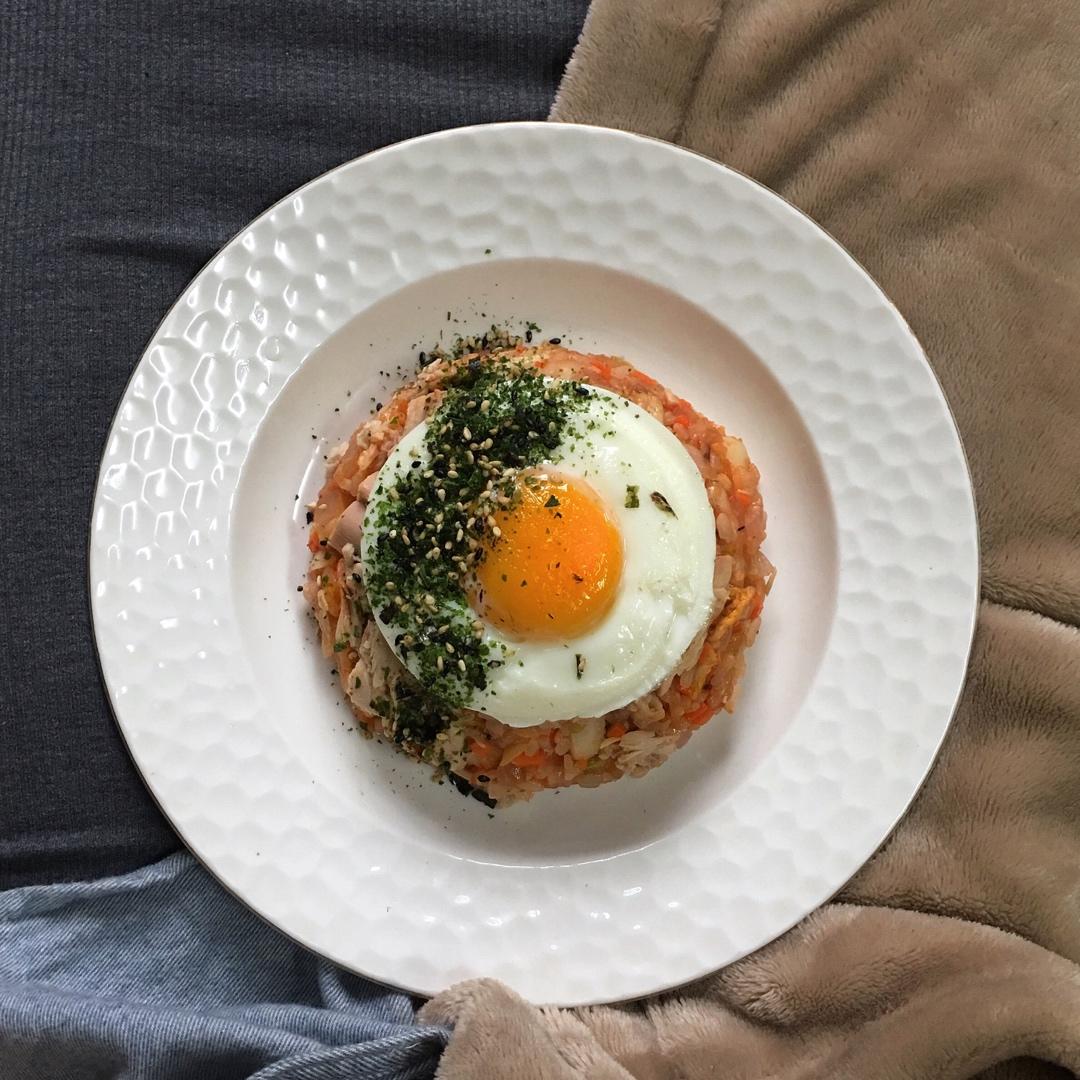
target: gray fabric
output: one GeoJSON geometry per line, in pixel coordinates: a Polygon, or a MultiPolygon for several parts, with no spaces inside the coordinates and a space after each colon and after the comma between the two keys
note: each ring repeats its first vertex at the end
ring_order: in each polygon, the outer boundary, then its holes
{"type": "Polygon", "coordinates": [[[123,877],[91,883],[28,887],[0,894],[0,1076],[7,1080],[77,1080],[112,1077],[128,1080],[240,1080],[405,1080],[431,1076],[447,1034],[440,1026],[415,1026],[409,997],[343,973],[296,946],[238,904],[183,852],[123,877]]]}
{"type": "Polygon", "coordinates": [[[137,0],[6,0],[0,7],[0,478],[4,541],[0,562],[0,886],[88,877],[130,869],[174,849],[177,841],[148,799],[116,735],[96,669],[86,599],[85,547],[93,482],[111,413],[146,340],[187,280],[242,225],[291,189],[340,162],[392,141],[463,123],[544,117],[584,16],[586,0],[137,0]]]}

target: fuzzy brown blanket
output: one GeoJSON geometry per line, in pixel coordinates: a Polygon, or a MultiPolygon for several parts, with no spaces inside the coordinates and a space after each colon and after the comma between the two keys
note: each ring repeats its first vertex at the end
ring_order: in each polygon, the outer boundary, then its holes
{"type": "Polygon", "coordinates": [[[804,209],[850,249],[891,295],[920,338],[951,402],[970,458],[979,506],[984,579],[980,617],[968,684],[940,761],[914,806],[886,845],[833,902],[764,950],[686,989],[635,1005],[568,1011],[538,1010],[495,982],[481,981],[453,987],[427,1004],[424,1015],[457,1025],[438,1072],[445,1080],[687,1078],[832,1080],[1061,1077],[1080,1069],[1080,437],[1080,3],[1063,0],[596,0],[554,108],[553,119],[626,128],[688,146],[748,173],[804,209]]]}

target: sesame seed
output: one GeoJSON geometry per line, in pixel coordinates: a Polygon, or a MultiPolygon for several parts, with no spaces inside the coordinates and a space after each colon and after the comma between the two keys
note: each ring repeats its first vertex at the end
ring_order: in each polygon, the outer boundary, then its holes
{"type": "Polygon", "coordinates": [[[494,526],[492,532],[493,530],[493,535],[496,539],[500,538],[502,534],[501,530],[498,526],[494,526]]]}
{"type": "Polygon", "coordinates": [[[449,642],[445,642],[445,649],[447,653],[452,654],[455,652],[454,646],[449,642]]]}
{"type": "Polygon", "coordinates": [[[471,440],[472,434],[469,428],[465,427],[462,431],[463,438],[467,441],[471,440]]]}
{"type": "Polygon", "coordinates": [[[466,669],[466,665],[464,659],[460,659],[457,661],[457,665],[460,671],[464,672],[466,669]]]}
{"type": "Polygon", "coordinates": [[[480,407],[480,411],[483,413],[487,413],[490,407],[490,402],[487,398],[481,402],[480,407]]]}
{"type": "Polygon", "coordinates": [[[444,668],[444,662],[442,656],[438,656],[436,662],[437,670],[441,673],[444,668]]]}

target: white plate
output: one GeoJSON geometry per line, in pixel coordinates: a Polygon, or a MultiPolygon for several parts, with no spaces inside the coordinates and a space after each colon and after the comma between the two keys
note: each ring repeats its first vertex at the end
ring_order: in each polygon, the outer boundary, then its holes
{"type": "Polygon", "coordinates": [[[348,968],[425,995],[469,976],[496,976],[536,1002],[574,1004],[626,998],[674,986],[730,962],[774,938],[836,891],[881,843],[916,793],[943,738],[962,683],[973,629],[978,579],[975,512],[963,452],[947,406],[915,338],[867,274],[808,218],[744,176],[690,153],[624,132],[528,122],[455,130],[396,145],[337,168],[276,205],[230,242],[190,285],[156,332],[125,393],[105,450],[93,514],[90,565],[95,633],[115,715],[145,780],[182,838],[229,889],[284,932],[348,968]],[[770,529],[766,551],[780,568],[735,717],[717,719],[646,779],[540,797],[494,815],[352,727],[296,588],[306,561],[303,505],[321,484],[326,450],[351,430],[422,347],[440,336],[505,320],[533,320],[576,347],[626,355],[743,438],[760,470],[770,529]]]}

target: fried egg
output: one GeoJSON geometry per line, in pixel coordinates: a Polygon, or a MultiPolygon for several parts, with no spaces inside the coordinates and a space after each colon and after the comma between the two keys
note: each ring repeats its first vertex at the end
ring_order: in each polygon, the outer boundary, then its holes
{"type": "MultiPolygon", "coordinates": [[[[680,441],[647,411],[609,391],[589,386],[587,402],[571,417],[560,442],[540,463],[514,477],[514,496],[493,513],[483,556],[465,593],[479,637],[498,661],[490,664],[485,685],[472,687],[465,705],[514,727],[606,714],[648,694],[668,677],[712,613],[712,582],[716,548],[715,521],[700,473],[680,441]]],[[[437,414],[403,436],[381,470],[369,506],[369,517],[408,469],[428,469],[433,463],[424,439],[437,414]]],[[[419,675],[415,657],[401,646],[403,634],[392,609],[374,612],[385,640],[414,675],[419,675]]],[[[366,574],[379,546],[378,529],[366,529],[360,555],[366,574]]]]}

